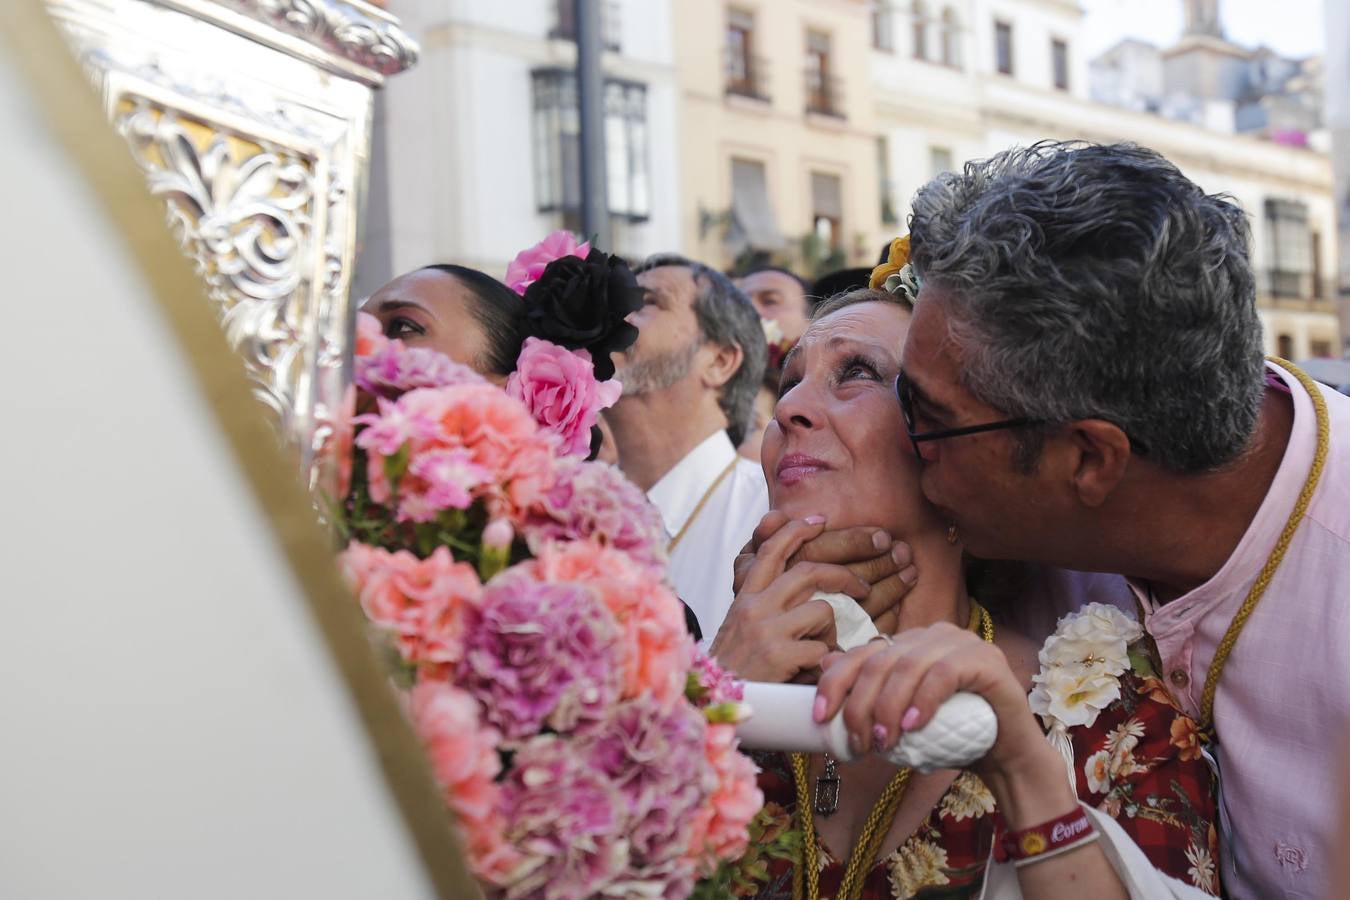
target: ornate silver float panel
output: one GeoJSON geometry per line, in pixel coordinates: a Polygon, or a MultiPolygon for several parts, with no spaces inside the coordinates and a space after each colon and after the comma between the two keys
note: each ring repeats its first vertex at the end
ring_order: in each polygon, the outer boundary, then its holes
{"type": "Polygon", "coordinates": [[[257,396],[272,410],[316,488],[325,486],[314,462],[348,384],[352,309],[348,291],[355,252],[356,223],[367,170],[373,89],[416,61],[416,46],[384,11],[356,0],[47,0],[47,5],[104,98],[106,111],[165,208],[168,224],[206,282],[229,341],[241,355],[257,396]]]}

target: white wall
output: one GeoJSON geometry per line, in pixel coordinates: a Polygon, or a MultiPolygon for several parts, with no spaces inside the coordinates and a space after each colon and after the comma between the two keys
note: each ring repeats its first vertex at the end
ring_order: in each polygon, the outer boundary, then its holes
{"type": "Polygon", "coordinates": [[[0,896],[25,900],[236,900],[240,898],[431,898],[433,893],[376,766],[371,749],[283,558],[168,331],[150,305],[148,287],[125,257],[124,235],[106,218],[62,149],[56,145],[0,54],[0,171],[9,212],[0,222],[8,290],[35,301],[11,304],[7,322],[17,336],[0,359],[4,420],[19,429],[0,445],[0,495],[6,499],[1,531],[0,707],[4,716],[0,755],[0,896]],[[52,339],[52,316],[61,318],[60,339],[52,339]]]}
{"type": "MultiPolygon", "coordinates": [[[[560,215],[539,213],[533,172],[532,71],[538,68],[574,66],[575,49],[566,42],[547,40],[556,4],[550,0],[443,0],[412,5],[405,23],[423,46],[420,66],[389,81],[384,98],[393,272],[401,272],[433,262],[458,262],[501,276],[510,257],[561,225],[560,215]]],[[[677,126],[669,0],[624,0],[620,4],[620,53],[605,53],[604,64],[608,75],[644,83],[647,88],[648,164],[652,196],[651,217],[643,223],[614,222],[615,252],[636,258],[662,250],[679,249],[677,126]]]]}

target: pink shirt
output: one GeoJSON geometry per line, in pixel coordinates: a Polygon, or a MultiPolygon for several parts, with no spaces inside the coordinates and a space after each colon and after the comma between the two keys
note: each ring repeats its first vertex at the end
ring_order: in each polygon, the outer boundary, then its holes
{"type": "MultiPolygon", "coordinates": [[[[1327,895],[1331,861],[1338,845],[1338,806],[1343,728],[1350,714],[1350,399],[1323,387],[1330,420],[1330,450],[1318,487],[1282,562],[1231,653],[1219,683],[1214,710],[1219,743],[1222,795],[1235,834],[1223,849],[1222,878],[1233,898],[1287,897],[1320,900],[1327,895]]],[[[1199,714],[1206,674],[1220,640],[1272,551],[1308,475],[1316,447],[1316,416],[1308,393],[1291,375],[1269,366],[1294,401],[1294,421],[1285,456],[1258,513],[1229,560],[1211,580],[1168,604],[1154,608],[1136,585],[1146,612],[1146,627],[1156,641],[1163,663],[1163,674],[1174,696],[1193,717],[1199,714]]]]}

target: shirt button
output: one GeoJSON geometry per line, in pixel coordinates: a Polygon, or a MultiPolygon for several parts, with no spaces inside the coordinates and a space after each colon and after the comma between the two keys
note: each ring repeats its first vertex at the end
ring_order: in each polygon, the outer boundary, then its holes
{"type": "Polygon", "coordinates": [[[1170,674],[1170,680],[1177,688],[1185,688],[1189,683],[1189,676],[1183,669],[1175,669],[1170,674]]]}

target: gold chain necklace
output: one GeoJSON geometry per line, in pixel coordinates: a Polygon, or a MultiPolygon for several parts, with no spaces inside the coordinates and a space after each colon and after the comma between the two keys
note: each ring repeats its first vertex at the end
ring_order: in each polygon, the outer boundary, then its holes
{"type": "Polygon", "coordinates": [[[691,526],[722,482],[732,473],[740,457],[733,456],[732,460],[720,473],[704,493],[678,532],[669,542],[667,548],[667,555],[671,554],[683,539],[691,526]]]}
{"type": "MultiPolygon", "coordinates": [[[[1304,372],[1292,363],[1277,357],[1267,357],[1268,361],[1277,365],[1298,380],[1310,396],[1316,416],[1317,440],[1313,461],[1297,500],[1271,553],[1217,647],[1206,676],[1201,703],[1200,719],[1196,729],[1207,743],[1218,738],[1214,726],[1213,711],[1219,680],[1232,650],[1283,559],[1297,529],[1304,517],[1322,473],[1329,451],[1329,419],[1325,400],[1315,382],[1304,372]]],[[[1140,623],[1145,618],[1136,595],[1136,604],[1140,606],[1140,623]]]]}
{"type": "MultiPolygon", "coordinates": [[[[890,781],[866,818],[862,832],[851,853],[836,900],[856,900],[860,896],[868,873],[874,864],[882,842],[894,823],[910,774],[910,769],[901,769],[890,781]]],[[[793,877],[793,900],[819,900],[819,846],[815,834],[813,812],[808,785],[808,755],[798,753],[790,755],[796,794],[796,815],[803,839],[802,857],[793,877]]],[[[993,644],[994,628],[989,612],[972,599],[969,630],[978,632],[986,643],[993,644]]]]}

